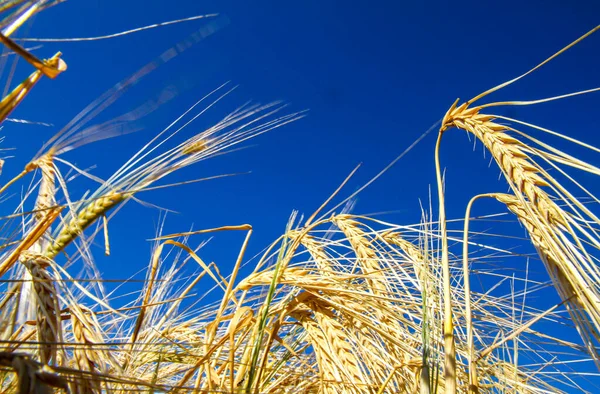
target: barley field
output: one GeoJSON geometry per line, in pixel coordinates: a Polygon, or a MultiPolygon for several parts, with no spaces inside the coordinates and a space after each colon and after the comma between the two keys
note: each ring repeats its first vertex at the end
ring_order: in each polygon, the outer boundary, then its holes
{"type": "MultiPolygon", "coordinates": [[[[50,24],[41,17],[73,6],[60,0],[1,0],[0,7],[1,76],[6,86],[0,106],[1,132],[28,134],[14,153],[4,140],[0,187],[0,392],[5,393],[493,393],[600,393],[600,252],[597,138],[582,139],[566,126],[554,129],[555,114],[543,106],[596,97],[600,89],[585,79],[586,87],[543,96],[534,91],[524,100],[506,99],[508,90],[549,69],[551,80],[560,82],[561,72],[550,68],[576,51],[598,53],[600,24],[580,36],[566,37],[530,67],[499,84],[490,74],[476,77],[487,85],[469,99],[451,100],[440,114],[430,107],[432,125],[394,149],[396,158],[365,176],[359,160],[338,179],[320,173],[312,175],[327,182],[307,211],[297,209],[292,183],[253,184],[252,174],[243,173],[270,161],[245,149],[302,124],[311,113],[285,101],[252,102],[233,82],[204,81],[188,85],[164,83],[158,93],[145,93],[143,83],[168,71],[173,58],[185,64],[187,55],[237,21],[215,12],[137,25],[105,34],[51,38],[29,36],[34,18],[41,21],[45,37],[60,37],[66,26],[50,24]],[[52,96],[69,73],[82,76],[80,87],[96,77],[91,64],[104,70],[97,80],[112,80],[113,87],[81,103],[87,92],[60,104],[69,109],[63,125],[48,124],[45,115],[59,109],[52,96]],[[388,181],[391,192],[405,195],[414,221],[381,212],[359,213],[364,191],[388,181]],[[94,45],[118,46],[122,39],[156,33],[152,60],[114,60],[93,57],[94,45]],[[463,161],[485,161],[499,180],[483,191],[474,177],[454,174],[456,143],[474,145],[479,157],[462,157],[463,161]],[[230,193],[242,200],[265,194],[257,224],[233,217],[236,207],[227,196],[211,196],[213,183],[234,184],[242,177],[245,186],[230,193]],[[424,196],[414,191],[409,180],[389,174],[425,177],[431,186],[424,196]],[[521,107],[541,110],[546,123],[534,124],[519,116],[521,107]],[[211,211],[212,219],[193,224],[186,202],[201,212],[211,211]],[[184,25],[195,28],[175,41],[161,32],[184,25]],[[287,212],[286,219],[267,230],[280,206],[287,212]],[[155,114],[176,107],[178,112],[163,124],[155,114]],[[91,53],[70,64],[69,51],[91,53]],[[136,230],[153,222],[151,239],[136,230]],[[467,204],[457,203],[456,189],[468,194],[467,204]],[[409,154],[416,145],[430,156],[409,154]],[[86,158],[103,159],[100,163],[80,165],[86,158]]],[[[312,159],[300,146],[326,144],[327,136],[320,140],[293,141],[299,151],[272,152],[290,162],[286,178],[312,159]]],[[[311,188],[319,182],[309,183],[301,175],[298,188],[311,188]]],[[[595,118],[595,113],[581,112],[575,116],[595,118]]]]}

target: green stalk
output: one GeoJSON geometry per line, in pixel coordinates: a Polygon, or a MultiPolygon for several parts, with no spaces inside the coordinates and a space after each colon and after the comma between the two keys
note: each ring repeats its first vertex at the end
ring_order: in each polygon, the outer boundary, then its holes
{"type": "MultiPolygon", "coordinates": [[[[261,350],[262,341],[264,334],[270,306],[273,299],[279,276],[279,272],[285,259],[288,242],[288,236],[283,236],[282,243],[277,257],[277,261],[275,265],[273,277],[264,303],[262,309],[260,319],[258,325],[258,333],[256,337],[250,365],[249,367],[247,383],[245,391],[246,393],[250,393],[252,389],[253,383],[256,373],[256,368],[261,350]]],[[[286,226],[286,234],[290,232],[292,223],[291,219],[286,226]]]]}

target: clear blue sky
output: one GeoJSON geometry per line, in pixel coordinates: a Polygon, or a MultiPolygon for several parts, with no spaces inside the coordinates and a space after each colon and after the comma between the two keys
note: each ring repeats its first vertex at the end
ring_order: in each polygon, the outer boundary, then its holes
{"type": "MultiPolygon", "coordinates": [[[[149,24],[201,14],[218,13],[229,21],[227,25],[156,71],[102,116],[103,120],[132,108],[171,83],[181,88],[178,97],[155,114],[142,132],[84,147],[64,157],[82,167],[98,164],[95,174],[106,178],[133,152],[201,96],[228,80],[241,87],[188,132],[201,129],[249,99],[265,102],[280,99],[290,103],[292,110],[310,109],[308,117],[255,140],[253,148],[211,161],[173,177],[172,181],[222,173],[252,171],[253,174],[139,195],[146,201],[181,212],[168,218],[166,233],[250,222],[255,229],[249,256],[259,251],[282,232],[292,209],[310,214],[360,161],[364,166],[346,190],[346,196],[373,176],[438,120],[457,97],[467,99],[523,72],[598,24],[599,1],[434,1],[338,2],[326,0],[294,2],[266,1],[215,1],[71,0],[37,16],[26,34],[31,37],[76,37],[102,35],[149,24]]],[[[5,164],[5,173],[14,175],[55,131],[101,93],[204,25],[209,21],[194,21],[105,41],[69,43],[47,43],[34,53],[45,58],[60,49],[70,69],[54,81],[43,80],[12,116],[51,123],[58,127],[4,124],[5,147],[17,147],[16,157],[5,164]]],[[[432,133],[358,199],[356,213],[396,211],[384,218],[400,223],[414,223],[420,219],[419,198],[426,200],[429,186],[434,184],[433,147],[436,139],[432,133]]],[[[535,74],[493,98],[527,100],[600,86],[600,38],[597,34],[535,74]]],[[[448,168],[449,216],[460,217],[469,198],[477,193],[506,190],[497,180],[498,172],[462,132],[449,133],[443,151],[443,162],[448,168]]],[[[146,265],[151,245],[146,240],[154,235],[158,212],[130,203],[110,224],[113,257],[99,257],[98,263],[107,278],[124,278],[146,265]]],[[[509,109],[509,115],[558,130],[600,146],[598,111],[600,94],[532,108],[509,109]]],[[[218,263],[227,273],[242,235],[221,235],[202,252],[202,257],[218,263]]],[[[73,194],[93,186],[89,183],[76,181],[73,194]]],[[[23,66],[17,75],[26,75],[30,70],[23,66]]]]}

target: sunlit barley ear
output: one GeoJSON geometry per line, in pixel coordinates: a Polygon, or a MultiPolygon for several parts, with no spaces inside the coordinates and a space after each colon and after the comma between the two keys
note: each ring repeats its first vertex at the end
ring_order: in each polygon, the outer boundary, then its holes
{"type": "Polygon", "coordinates": [[[209,143],[208,141],[203,139],[199,139],[198,141],[190,143],[189,145],[183,147],[182,149],[182,153],[188,155],[201,152],[207,149],[208,149],[209,143]]]}
{"type": "MultiPolygon", "coordinates": [[[[35,167],[39,168],[41,175],[41,179],[34,208],[36,220],[41,220],[47,210],[55,206],[56,204],[56,189],[55,170],[52,155],[45,155],[34,162],[35,167]]],[[[40,240],[48,242],[42,236],[40,240]]]]}
{"type": "Polygon", "coordinates": [[[355,353],[355,349],[354,344],[347,339],[348,336],[340,320],[339,316],[336,316],[330,307],[328,308],[322,300],[314,299],[303,302],[312,310],[316,322],[327,338],[327,343],[331,353],[338,361],[339,375],[346,381],[352,385],[359,386],[363,384],[365,379],[359,362],[359,358],[355,353]]]}
{"type": "MultiPolygon", "coordinates": [[[[322,375],[321,382],[322,385],[321,390],[326,393],[335,392],[335,387],[342,382],[345,377],[340,375],[340,369],[336,364],[336,353],[331,350],[328,341],[328,337],[324,331],[325,328],[319,326],[319,322],[313,317],[310,308],[302,302],[290,303],[288,314],[299,322],[307,333],[310,343],[314,350],[319,370],[322,375]]],[[[300,299],[306,299],[308,294],[300,295],[300,299]]]]}
{"type": "MultiPolygon", "coordinates": [[[[109,354],[110,350],[105,348],[104,344],[105,342],[100,324],[95,316],[94,312],[82,305],[75,305],[70,307],[71,327],[74,343],[73,355],[77,369],[94,374],[105,374],[110,370],[106,366],[111,364],[113,357],[109,354]]],[[[101,382],[92,375],[88,378],[78,379],[77,392],[86,393],[91,392],[96,393],[101,391],[101,382]]]]}
{"type": "Polygon", "coordinates": [[[600,245],[600,237],[589,223],[599,223],[598,219],[589,210],[567,191],[560,181],[554,178],[536,162],[534,158],[539,158],[547,162],[565,163],[585,167],[586,163],[579,163],[574,159],[558,159],[557,153],[548,153],[539,149],[534,149],[520,140],[510,135],[515,129],[495,121],[494,116],[481,114],[482,107],[470,108],[466,103],[460,106],[451,108],[443,120],[442,131],[455,127],[466,131],[478,138],[496,161],[514,194],[500,196],[499,200],[507,205],[510,210],[517,215],[528,231],[558,291],[565,300],[572,295],[570,312],[590,353],[599,361],[594,343],[600,342],[600,281],[600,270],[596,262],[586,249],[585,244],[595,246],[600,245]],[[587,316],[580,314],[579,307],[584,309],[587,316]]]}
{"type": "Polygon", "coordinates": [[[371,241],[368,236],[359,226],[359,223],[347,215],[336,215],[332,220],[335,225],[343,232],[354,251],[357,259],[357,263],[360,267],[363,273],[372,277],[368,281],[372,290],[376,294],[385,294],[385,287],[383,281],[379,279],[383,272],[377,255],[371,246],[371,241]]]}
{"type": "Polygon", "coordinates": [[[307,249],[314,260],[320,272],[325,276],[327,276],[333,273],[333,267],[330,262],[331,257],[327,255],[322,244],[314,237],[308,234],[302,236],[301,232],[296,230],[290,233],[290,238],[295,239],[300,238],[300,243],[307,249]]]}
{"type": "Polygon", "coordinates": [[[456,101],[445,114],[440,128],[436,150],[436,159],[439,165],[439,148],[442,135],[453,128],[461,129],[476,137],[491,154],[512,190],[513,197],[504,195],[500,198],[525,226],[560,295],[567,304],[571,316],[590,354],[600,370],[600,361],[596,348],[600,342],[600,270],[594,253],[600,246],[600,234],[597,230],[600,220],[592,210],[569,191],[568,184],[598,203],[598,199],[570,175],[566,170],[577,169],[598,176],[600,171],[597,167],[576,158],[530,135],[525,129],[546,133],[582,148],[598,153],[597,148],[546,128],[518,120],[485,112],[496,106],[531,105],[597,92],[600,87],[538,100],[494,102],[476,105],[477,101],[525,77],[599,30],[597,26],[524,74],[484,92],[472,99],[461,104],[456,101]],[[552,172],[543,168],[550,167],[552,172]]]}
{"type": "MultiPolygon", "coordinates": [[[[52,155],[45,155],[33,162],[28,164],[28,171],[33,171],[34,168],[39,169],[41,173],[41,177],[35,202],[33,223],[34,225],[43,221],[47,214],[56,204],[56,175],[52,155]]],[[[34,316],[36,307],[32,293],[32,287],[31,274],[29,270],[23,270],[22,275],[24,282],[21,289],[18,317],[21,322],[29,320],[34,316]]],[[[29,253],[41,255],[49,243],[49,236],[52,228],[48,227],[38,238],[28,250],[29,253]]]]}
{"type": "Polygon", "coordinates": [[[31,275],[33,283],[33,291],[37,308],[36,319],[37,338],[39,343],[38,350],[40,361],[44,364],[48,364],[56,361],[58,347],[62,340],[62,326],[60,318],[60,312],[58,295],[54,279],[47,269],[51,265],[51,261],[43,256],[30,253],[23,253],[21,256],[21,262],[28,270],[31,275]]]}
{"type": "MultiPolygon", "coordinates": [[[[178,170],[222,154],[234,149],[243,142],[300,118],[303,114],[295,113],[279,116],[275,116],[284,106],[278,103],[263,105],[247,105],[235,111],[204,131],[189,138],[174,147],[162,152],[156,152],[164,143],[175,135],[192,121],[179,126],[180,117],[165,129],[138,152],[99,188],[76,211],[72,211],[58,228],[53,241],[44,252],[47,257],[54,258],[96,220],[121,203],[133,197],[136,193],[146,190],[150,190],[152,185],[178,170]]],[[[202,99],[188,110],[189,113],[202,99]]],[[[191,120],[201,115],[202,111],[191,120]]]]}

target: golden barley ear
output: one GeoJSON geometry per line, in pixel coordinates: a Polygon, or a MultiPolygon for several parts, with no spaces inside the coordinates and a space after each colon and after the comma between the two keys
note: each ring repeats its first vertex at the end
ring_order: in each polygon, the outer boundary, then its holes
{"type": "MultiPolygon", "coordinates": [[[[595,345],[600,339],[600,287],[597,280],[600,276],[600,270],[585,244],[595,247],[600,244],[600,237],[590,224],[581,225],[580,218],[590,223],[600,223],[596,216],[567,191],[560,181],[553,177],[533,159],[537,156],[548,162],[570,163],[569,161],[533,148],[508,133],[515,130],[509,126],[495,122],[493,115],[481,114],[482,107],[469,108],[465,103],[448,111],[441,128],[441,133],[454,127],[468,132],[476,137],[492,155],[512,190],[513,195],[499,194],[495,197],[507,206],[511,212],[515,213],[528,232],[557,289],[563,300],[575,296],[567,305],[571,305],[569,310],[590,353],[600,369],[600,364],[595,345]],[[577,303],[586,313],[587,317],[582,315],[572,303],[577,303]]],[[[585,165],[572,159],[573,165],[585,165]]]]}
{"type": "Polygon", "coordinates": [[[105,345],[106,340],[102,332],[102,328],[97,318],[95,313],[85,306],[76,304],[71,306],[69,310],[71,318],[71,329],[74,343],[73,356],[75,363],[74,367],[81,371],[92,373],[87,377],[79,380],[78,391],[89,392],[101,392],[102,383],[96,374],[105,374],[109,371],[109,367],[113,362],[114,357],[110,353],[110,349],[105,349],[105,345]]]}
{"type": "MultiPolygon", "coordinates": [[[[435,154],[440,206],[440,225],[442,233],[444,264],[447,271],[447,259],[448,251],[444,195],[439,157],[440,146],[443,134],[453,128],[463,130],[476,137],[492,155],[513,192],[514,196],[498,195],[498,199],[517,215],[526,228],[543,261],[556,288],[566,305],[591,356],[600,370],[600,360],[596,348],[600,340],[600,270],[590,250],[597,249],[600,244],[600,234],[596,229],[600,219],[568,191],[561,181],[550,175],[536,160],[538,158],[569,180],[573,180],[560,166],[568,166],[599,175],[598,169],[532,137],[514,127],[526,126],[555,135],[584,147],[598,150],[588,145],[538,126],[505,117],[482,113],[486,108],[508,105],[533,105],[599,91],[598,88],[537,100],[496,102],[474,106],[475,102],[521,79],[546,64],[598,30],[597,26],[522,75],[486,91],[470,100],[459,105],[457,99],[450,107],[443,118],[439,131],[435,154]],[[498,119],[514,122],[517,126],[512,126],[500,123],[498,119]]],[[[448,320],[446,336],[453,337],[452,319],[448,320]]],[[[597,203],[598,199],[574,180],[576,185],[597,203]]],[[[451,300],[446,290],[445,304],[450,305],[451,300]]],[[[453,344],[448,343],[447,354],[452,353],[453,344]]],[[[449,274],[445,273],[446,287],[449,287],[449,274]]],[[[448,365],[456,358],[453,354],[447,361],[448,365]]],[[[450,306],[446,314],[452,314],[450,306]]]]}
{"type": "Polygon", "coordinates": [[[62,329],[62,325],[60,314],[59,300],[54,277],[48,272],[47,268],[51,265],[52,261],[42,256],[27,252],[23,252],[20,257],[21,262],[28,270],[32,278],[35,301],[37,308],[36,318],[37,326],[37,332],[39,347],[38,349],[40,360],[43,364],[48,364],[57,361],[57,353],[59,344],[63,342],[62,329]]]}

